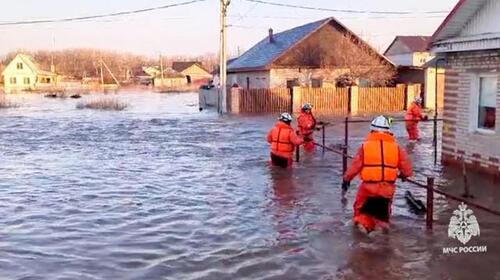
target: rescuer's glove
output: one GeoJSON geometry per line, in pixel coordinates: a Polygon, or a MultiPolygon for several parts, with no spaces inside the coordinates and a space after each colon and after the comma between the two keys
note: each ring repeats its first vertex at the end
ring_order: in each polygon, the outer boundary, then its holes
{"type": "Polygon", "coordinates": [[[402,182],[406,182],[407,181],[407,177],[402,174],[400,174],[399,173],[398,178],[400,178],[402,182]]]}
{"type": "Polygon", "coordinates": [[[350,181],[343,181],[342,186],[342,191],[343,193],[347,192],[347,191],[350,186],[350,181]]]}

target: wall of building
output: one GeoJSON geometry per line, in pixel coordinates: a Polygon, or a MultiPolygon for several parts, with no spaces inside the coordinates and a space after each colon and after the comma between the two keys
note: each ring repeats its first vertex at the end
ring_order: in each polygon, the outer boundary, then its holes
{"type": "MultiPolygon", "coordinates": [[[[425,81],[424,104],[426,108],[434,109],[436,104],[435,105],[436,87],[436,74],[435,67],[430,67],[425,69],[425,81]]],[[[444,99],[445,77],[445,69],[439,67],[439,70],[437,74],[438,83],[437,86],[438,90],[437,93],[438,99],[437,101],[438,109],[442,109],[444,105],[444,99]]]]}
{"type": "Polygon", "coordinates": [[[396,54],[387,56],[388,59],[396,65],[408,66],[412,66],[413,64],[413,54],[411,53],[408,53],[404,54],[396,54]]]}
{"type": "Polygon", "coordinates": [[[252,89],[263,88],[268,88],[273,87],[270,83],[270,71],[259,71],[257,72],[246,72],[232,73],[228,74],[227,79],[227,85],[231,86],[235,84],[242,88],[246,88],[248,87],[252,89]]]}
{"type": "Polygon", "coordinates": [[[433,56],[428,52],[414,52],[413,55],[413,60],[412,65],[415,66],[419,67],[422,66],[433,58],[433,56]]]}
{"type": "Polygon", "coordinates": [[[23,60],[16,56],[11,62],[5,69],[3,72],[4,84],[4,89],[6,93],[24,90],[30,90],[34,89],[37,77],[35,73],[28,66],[23,60]],[[23,69],[17,69],[17,63],[23,63],[23,69]],[[16,84],[11,83],[11,78],[16,77],[16,84]],[[27,85],[24,81],[25,78],[29,78],[29,82],[27,85]]]}
{"type": "Polygon", "coordinates": [[[287,87],[287,81],[296,79],[298,83],[296,86],[311,87],[317,87],[318,84],[316,82],[320,81],[321,87],[330,87],[335,86],[336,81],[337,77],[346,72],[346,69],[311,69],[289,68],[285,68],[281,69],[272,69],[270,72],[271,83],[271,87],[275,88],[278,87],[287,87]]]}
{"type": "Polygon", "coordinates": [[[193,81],[196,80],[202,79],[204,80],[209,79],[213,76],[211,74],[197,65],[192,65],[192,66],[188,68],[183,71],[182,72],[183,75],[190,76],[193,81]]]}
{"type": "Polygon", "coordinates": [[[457,53],[447,54],[448,66],[446,70],[443,124],[442,156],[445,163],[458,163],[462,157],[468,165],[481,170],[496,174],[500,174],[500,81],[500,50],[489,51],[457,53]],[[478,130],[475,118],[479,91],[479,77],[482,73],[497,77],[496,114],[496,127],[494,131],[484,131],[478,130]]]}

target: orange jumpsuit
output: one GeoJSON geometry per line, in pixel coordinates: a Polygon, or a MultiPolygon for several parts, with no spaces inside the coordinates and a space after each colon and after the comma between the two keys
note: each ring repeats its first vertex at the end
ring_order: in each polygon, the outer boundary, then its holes
{"type": "Polygon", "coordinates": [[[293,129],[290,125],[283,122],[279,121],[269,132],[267,136],[267,140],[271,145],[271,161],[273,165],[278,166],[284,167],[284,168],[292,166],[293,159],[293,155],[295,150],[295,146],[303,144],[303,139],[297,135],[293,129]]]}
{"type": "Polygon", "coordinates": [[[418,123],[419,121],[424,119],[424,115],[422,113],[422,109],[420,105],[415,102],[413,102],[408,109],[405,117],[406,123],[406,127],[409,138],[409,140],[419,140],[419,132],[418,123]]]}
{"type": "Polygon", "coordinates": [[[344,175],[344,181],[350,181],[359,174],[362,181],[358,191],[354,205],[354,220],[355,224],[360,224],[364,226],[368,232],[374,230],[376,225],[387,228],[391,211],[392,200],[395,192],[395,182],[398,176],[398,170],[404,177],[409,177],[413,175],[412,164],[405,150],[398,145],[394,136],[390,133],[376,132],[371,132],[360,149],[358,151],[350,167],[344,175]]]}
{"type": "Polygon", "coordinates": [[[308,113],[302,112],[299,116],[297,120],[298,122],[298,126],[300,134],[301,135],[305,138],[304,141],[304,150],[308,152],[310,152],[314,151],[315,147],[314,142],[313,135],[316,124],[316,120],[313,115],[312,113],[308,113]]]}

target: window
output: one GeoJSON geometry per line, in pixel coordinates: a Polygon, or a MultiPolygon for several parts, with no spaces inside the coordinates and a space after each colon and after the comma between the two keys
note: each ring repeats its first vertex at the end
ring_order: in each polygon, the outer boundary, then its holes
{"type": "Polygon", "coordinates": [[[314,88],[321,88],[323,83],[323,80],[321,79],[311,79],[311,87],[314,88]]]}
{"type": "Polygon", "coordinates": [[[9,79],[10,83],[11,84],[16,84],[17,82],[16,77],[12,77],[9,79]]]}
{"type": "Polygon", "coordinates": [[[29,85],[30,83],[30,78],[28,77],[24,77],[23,82],[25,83],[23,84],[29,85]]]}
{"type": "Polygon", "coordinates": [[[16,67],[17,67],[18,70],[22,70],[23,68],[23,63],[17,63],[16,67]]]}
{"type": "Polygon", "coordinates": [[[497,76],[480,76],[479,79],[479,93],[477,111],[477,128],[480,129],[490,130],[495,131],[496,113],[496,108],[497,82],[497,76]]]}

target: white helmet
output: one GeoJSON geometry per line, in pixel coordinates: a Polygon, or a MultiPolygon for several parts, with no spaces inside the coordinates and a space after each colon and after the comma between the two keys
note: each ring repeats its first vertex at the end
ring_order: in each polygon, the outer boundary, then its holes
{"type": "Polygon", "coordinates": [[[292,122],[293,119],[291,115],[290,114],[285,112],[280,115],[279,120],[285,122],[289,123],[292,122]]]}
{"type": "Polygon", "coordinates": [[[304,105],[303,103],[302,110],[306,111],[304,110],[312,110],[313,106],[313,105],[309,103],[305,103],[304,105]]]}
{"type": "Polygon", "coordinates": [[[414,100],[414,102],[418,103],[419,104],[423,103],[422,102],[422,98],[418,96],[416,96],[414,100]]]}
{"type": "Polygon", "coordinates": [[[380,115],[373,120],[370,127],[372,131],[387,132],[391,131],[390,130],[390,126],[391,126],[389,121],[385,116],[381,115],[380,115]]]}

